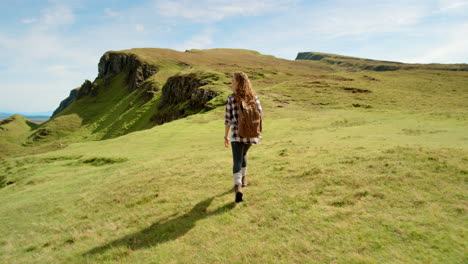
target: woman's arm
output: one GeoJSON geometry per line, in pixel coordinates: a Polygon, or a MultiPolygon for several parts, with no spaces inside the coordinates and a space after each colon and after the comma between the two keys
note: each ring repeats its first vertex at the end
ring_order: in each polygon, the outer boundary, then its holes
{"type": "Polygon", "coordinates": [[[229,131],[231,123],[232,113],[232,107],[229,98],[229,96],[226,102],[225,115],[225,119],[224,124],[225,124],[224,143],[224,144],[227,149],[229,146],[229,138],[228,140],[229,131]]]}
{"type": "Polygon", "coordinates": [[[261,117],[263,117],[263,110],[259,99],[257,95],[256,98],[256,102],[257,108],[259,111],[261,117]]]}
{"type": "Polygon", "coordinates": [[[231,125],[227,124],[225,126],[224,142],[226,148],[229,148],[229,140],[228,136],[229,134],[230,126],[231,125]]]}

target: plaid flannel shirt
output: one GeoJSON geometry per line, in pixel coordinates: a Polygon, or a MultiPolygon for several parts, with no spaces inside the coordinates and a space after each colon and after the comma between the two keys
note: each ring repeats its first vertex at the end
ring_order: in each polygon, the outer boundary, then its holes
{"type": "MultiPolygon", "coordinates": [[[[259,138],[263,138],[260,133],[259,137],[249,138],[244,138],[239,135],[237,122],[238,118],[238,111],[239,107],[232,93],[227,98],[226,102],[225,115],[225,120],[224,125],[231,125],[231,136],[230,141],[233,142],[233,141],[246,143],[249,144],[259,144],[259,138]]],[[[256,103],[261,116],[263,116],[263,111],[259,99],[257,95],[255,95],[256,103]]]]}

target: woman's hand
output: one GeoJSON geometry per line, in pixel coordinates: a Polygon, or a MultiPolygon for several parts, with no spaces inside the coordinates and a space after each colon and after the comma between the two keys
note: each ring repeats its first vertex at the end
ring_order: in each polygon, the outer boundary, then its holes
{"type": "Polygon", "coordinates": [[[228,137],[230,128],[230,124],[225,124],[224,142],[225,147],[228,148],[229,148],[229,139],[228,137]]]}

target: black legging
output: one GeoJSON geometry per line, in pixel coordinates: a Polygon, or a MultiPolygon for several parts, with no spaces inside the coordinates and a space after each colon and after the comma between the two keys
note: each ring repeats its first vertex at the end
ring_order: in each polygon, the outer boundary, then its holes
{"type": "Polygon", "coordinates": [[[239,142],[231,142],[231,145],[233,157],[233,173],[238,173],[241,169],[241,167],[247,167],[247,157],[246,157],[248,149],[250,148],[252,144],[243,143],[239,142]]]}

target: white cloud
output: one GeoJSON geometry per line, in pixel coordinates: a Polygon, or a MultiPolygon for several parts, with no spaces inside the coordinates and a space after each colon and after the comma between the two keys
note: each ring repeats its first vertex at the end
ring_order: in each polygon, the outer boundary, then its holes
{"type": "Polygon", "coordinates": [[[221,43],[225,46],[252,49],[279,57],[293,59],[299,51],[320,51],[361,57],[408,62],[438,62],[442,63],[467,62],[468,51],[464,35],[468,36],[465,29],[457,27],[463,20],[467,23],[467,18],[452,20],[434,20],[434,10],[440,9],[437,4],[421,0],[410,0],[406,1],[392,0],[373,1],[367,0],[354,1],[335,0],[300,7],[264,21],[249,25],[248,30],[244,28],[235,29],[229,36],[224,36],[222,40],[217,40],[216,47],[221,43]],[[447,37],[450,32],[454,32],[453,36],[447,37]],[[238,39],[242,39],[242,43],[238,43],[238,39]]]}
{"type": "Polygon", "coordinates": [[[104,11],[105,14],[110,17],[114,17],[119,16],[119,13],[114,11],[109,8],[105,8],[104,11]]]}
{"type": "Polygon", "coordinates": [[[84,79],[89,77],[89,71],[86,67],[95,66],[97,59],[91,51],[84,47],[77,47],[75,36],[66,36],[56,29],[75,23],[75,15],[70,7],[59,4],[38,11],[40,15],[37,19],[25,19],[21,21],[29,26],[9,35],[0,33],[0,48],[4,51],[1,56],[0,87],[2,95],[0,105],[5,105],[12,109],[22,109],[26,111],[43,110],[50,110],[56,107],[60,101],[66,97],[71,89],[81,84],[84,79]]]}
{"type": "Polygon", "coordinates": [[[55,0],[50,7],[38,11],[36,16],[17,18],[18,30],[0,31],[0,79],[0,105],[32,111],[42,109],[51,110],[68,95],[71,89],[80,85],[86,79],[93,79],[97,74],[97,64],[101,55],[108,50],[118,50],[139,47],[171,48],[176,50],[218,48],[237,48],[250,49],[282,58],[294,59],[299,51],[320,51],[362,57],[409,62],[439,62],[443,63],[468,62],[468,18],[465,14],[468,10],[467,0],[387,0],[375,1],[367,0],[349,1],[343,0],[307,1],[285,0],[276,1],[270,0],[251,1],[245,0],[202,0],[198,2],[185,0],[164,1],[160,0],[149,0],[150,2],[116,12],[110,8],[99,9],[96,15],[100,18],[118,17],[118,19],[99,19],[97,24],[82,23],[72,7],[55,0]],[[29,95],[28,102],[21,100],[20,92],[29,95]]]}
{"type": "Polygon", "coordinates": [[[45,110],[53,110],[58,106],[59,102],[68,96],[70,90],[82,84],[85,79],[93,80],[97,75],[97,65],[101,56],[108,50],[119,50],[147,46],[164,47],[158,42],[148,45],[151,38],[155,42],[159,38],[165,39],[163,34],[167,27],[164,23],[155,27],[145,28],[143,23],[137,26],[135,22],[142,19],[146,22],[154,17],[154,11],[152,16],[141,17],[145,10],[141,8],[133,10],[126,10],[119,12],[120,20],[108,20],[102,24],[94,24],[90,27],[78,24],[74,29],[69,26],[78,21],[73,8],[59,3],[61,6],[53,5],[38,11],[38,16],[36,22],[22,26],[21,30],[11,33],[0,31],[0,63],[0,106],[23,111],[45,110]],[[57,10],[66,10],[63,17],[57,16],[57,10]],[[144,30],[143,32],[156,32],[159,34],[142,34],[136,30],[144,30]]]}
{"type": "Polygon", "coordinates": [[[439,12],[461,12],[468,8],[468,1],[466,0],[439,0],[439,12]]]}
{"type": "Polygon", "coordinates": [[[48,111],[53,111],[58,107],[60,102],[68,96],[72,87],[64,91],[63,87],[68,84],[66,81],[60,80],[55,80],[56,84],[52,85],[47,81],[37,81],[33,83],[27,82],[19,82],[2,87],[2,96],[8,100],[2,100],[1,107],[5,109],[10,109],[13,111],[29,112],[48,111]]]}
{"type": "Polygon", "coordinates": [[[45,27],[49,28],[50,27],[55,27],[63,25],[73,24],[75,21],[75,16],[70,8],[66,6],[62,5],[56,5],[49,8],[44,9],[42,12],[42,16],[40,20],[41,24],[45,27]]]}
{"type": "Polygon", "coordinates": [[[154,4],[157,13],[162,16],[188,19],[197,22],[212,22],[221,20],[233,16],[242,16],[257,15],[274,11],[280,11],[289,4],[293,4],[297,2],[296,0],[258,0],[254,1],[248,0],[201,0],[197,1],[181,0],[168,1],[162,0],[156,0],[154,4]]]}
{"type": "Polygon", "coordinates": [[[70,77],[77,74],[70,70],[68,65],[51,65],[47,67],[46,67],[45,71],[52,75],[56,75],[61,76],[70,77]]]}
{"type": "Polygon", "coordinates": [[[37,21],[37,19],[33,18],[27,18],[20,20],[21,23],[28,24],[32,23],[37,21]]]}
{"type": "Polygon", "coordinates": [[[359,6],[354,2],[350,2],[335,1],[325,8],[327,9],[315,15],[311,25],[306,25],[314,28],[321,34],[325,34],[330,37],[355,36],[378,33],[379,34],[391,32],[403,32],[411,29],[410,27],[419,23],[426,15],[428,11],[427,6],[423,1],[408,1],[403,4],[397,1],[362,1],[359,6]]]}
{"type": "Polygon", "coordinates": [[[217,31],[212,27],[208,28],[207,28],[200,33],[192,36],[182,44],[175,47],[173,48],[177,50],[198,49],[206,49],[210,47],[213,43],[213,34],[217,31]]]}
{"type": "Polygon", "coordinates": [[[135,26],[135,30],[138,32],[143,32],[145,29],[143,25],[141,24],[136,24],[135,26]]]}
{"type": "Polygon", "coordinates": [[[425,52],[421,56],[417,56],[409,60],[416,62],[423,63],[431,63],[435,62],[442,63],[468,63],[468,23],[451,29],[446,32],[446,41],[442,44],[429,48],[421,52],[425,52]]]}
{"type": "MultiPolygon", "coordinates": [[[[396,3],[392,1],[377,1],[363,0],[358,6],[355,2],[341,1],[330,1],[325,4],[311,5],[306,8],[299,7],[260,23],[252,24],[247,30],[243,28],[237,29],[231,35],[226,37],[225,43],[235,43],[239,39],[243,39],[243,44],[263,50],[264,48],[269,49],[274,46],[280,49],[282,54],[286,52],[285,46],[309,46],[309,48],[329,42],[337,42],[341,39],[364,41],[375,34],[396,33],[411,31],[413,26],[418,24],[424,16],[426,6],[420,1],[413,1],[409,4],[396,3]]],[[[288,58],[294,58],[295,54],[291,54],[288,58]]]]}
{"type": "Polygon", "coordinates": [[[25,63],[28,65],[41,60],[65,60],[77,64],[87,64],[93,61],[94,57],[89,54],[85,49],[74,49],[74,43],[75,41],[53,32],[35,30],[34,28],[25,34],[23,34],[13,37],[0,36],[0,47],[4,50],[8,50],[10,54],[4,54],[4,56],[14,56],[15,65],[9,65],[9,67],[15,67],[17,64],[19,68],[24,67],[25,63]]]}

